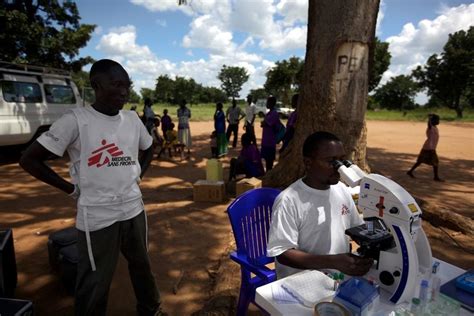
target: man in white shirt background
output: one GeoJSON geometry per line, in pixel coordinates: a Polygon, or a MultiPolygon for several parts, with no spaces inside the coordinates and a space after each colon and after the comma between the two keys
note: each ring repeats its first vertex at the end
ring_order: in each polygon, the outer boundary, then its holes
{"type": "Polygon", "coordinates": [[[279,194],[273,206],[273,210],[266,255],[276,257],[277,278],[282,278],[305,269],[335,269],[349,275],[363,275],[368,272],[373,263],[372,259],[361,258],[350,254],[350,246],[348,238],[345,234],[346,229],[363,224],[348,189],[343,183],[339,182],[340,176],[333,164],[334,160],[345,160],[345,153],[342,143],[335,135],[325,132],[316,132],[306,139],[303,148],[303,156],[306,174],[279,194]]]}
{"type": "Polygon", "coordinates": [[[247,105],[245,109],[245,118],[246,118],[245,122],[244,129],[247,134],[251,135],[251,139],[252,143],[256,144],[256,140],[254,127],[254,123],[256,115],[256,107],[254,103],[252,101],[252,97],[250,94],[247,98],[247,105]]]}
{"type": "Polygon", "coordinates": [[[161,315],[160,300],[148,255],[146,216],[139,186],[140,179],[150,164],[153,154],[152,139],[137,115],[131,111],[122,111],[123,106],[128,100],[131,83],[128,74],[120,64],[112,60],[104,59],[93,64],[90,73],[91,84],[95,91],[96,101],[90,106],[77,108],[67,113],[52,125],[49,131],[41,135],[26,151],[20,161],[20,165],[34,177],[63,191],[77,200],[76,226],[78,230],[78,261],[75,297],[75,315],[105,315],[109,290],[120,251],[128,261],[130,276],[137,301],[137,315],[161,315]],[[71,165],[70,169],[71,181],[64,179],[44,163],[50,155],[62,156],[67,150],[71,165]],[[143,151],[139,158],[139,150],[143,151]]]}

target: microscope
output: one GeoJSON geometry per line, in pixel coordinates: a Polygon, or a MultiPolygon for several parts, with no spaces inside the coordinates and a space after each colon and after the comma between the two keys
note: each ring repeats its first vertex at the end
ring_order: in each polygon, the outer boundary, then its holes
{"type": "Polygon", "coordinates": [[[358,201],[358,208],[363,214],[366,224],[346,230],[346,234],[360,246],[357,254],[364,257],[370,257],[374,259],[374,265],[366,276],[376,281],[381,287],[389,293],[389,300],[395,304],[409,300],[415,296],[415,289],[422,275],[431,270],[432,255],[430,246],[421,224],[421,211],[415,200],[405,189],[395,182],[381,175],[375,174],[367,174],[356,165],[347,161],[335,161],[334,166],[340,174],[343,181],[353,188],[360,185],[360,191],[358,201]]]}

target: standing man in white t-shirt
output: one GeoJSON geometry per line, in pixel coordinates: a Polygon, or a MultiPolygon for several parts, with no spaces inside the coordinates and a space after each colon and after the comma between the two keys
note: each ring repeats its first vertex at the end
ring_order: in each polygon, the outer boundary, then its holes
{"type": "Polygon", "coordinates": [[[36,178],[61,190],[77,200],[76,226],[78,230],[78,245],[79,260],[77,270],[75,297],[75,315],[106,315],[108,293],[120,251],[124,255],[128,262],[130,276],[137,301],[137,315],[161,315],[159,294],[151,268],[147,248],[147,227],[145,211],[139,186],[140,180],[150,163],[153,154],[152,139],[137,115],[131,111],[122,111],[123,105],[128,100],[131,83],[128,74],[120,64],[112,60],[104,59],[93,64],[90,73],[90,81],[96,95],[96,102],[90,106],[77,108],[66,114],[53,124],[48,132],[44,133],[29,147],[21,158],[20,165],[36,178]],[[62,157],[66,150],[70,158],[70,169],[71,181],[64,179],[44,163],[51,154],[62,157]],[[139,159],[139,150],[143,152],[139,159]]]}
{"type": "Polygon", "coordinates": [[[228,108],[226,113],[226,117],[228,124],[226,135],[227,141],[230,142],[230,138],[232,133],[234,134],[234,138],[232,144],[233,149],[237,146],[238,138],[238,129],[240,120],[244,118],[246,116],[239,106],[237,106],[237,102],[234,98],[232,101],[232,106],[228,108]]]}
{"type": "Polygon", "coordinates": [[[342,143],[335,135],[325,132],[316,132],[306,139],[303,148],[303,153],[306,175],[292,184],[277,197],[273,206],[273,211],[267,247],[267,255],[276,257],[276,269],[278,278],[282,278],[305,269],[335,269],[349,275],[363,275],[367,273],[373,263],[372,259],[360,258],[350,254],[350,246],[348,238],[345,234],[346,229],[363,224],[348,189],[343,183],[339,182],[340,176],[333,164],[334,160],[342,160],[346,157],[342,143]]]}
{"type": "Polygon", "coordinates": [[[252,101],[252,96],[248,94],[247,101],[247,105],[245,109],[245,118],[246,118],[245,122],[244,129],[247,134],[251,135],[251,142],[256,145],[256,140],[254,127],[254,123],[256,115],[256,107],[254,103],[252,101]]]}

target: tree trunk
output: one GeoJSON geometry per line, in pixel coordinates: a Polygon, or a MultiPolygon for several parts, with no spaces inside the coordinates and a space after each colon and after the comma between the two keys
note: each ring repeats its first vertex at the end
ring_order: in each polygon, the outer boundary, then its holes
{"type": "Polygon", "coordinates": [[[463,117],[463,107],[460,103],[460,97],[459,95],[455,101],[454,109],[455,109],[457,115],[457,119],[462,119],[463,117]]]}
{"type": "Polygon", "coordinates": [[[366,158],[366,141],[367,131],[364,118],[367,104],[369,68],[369,46],[374,44],[376,19],[379,7],[379,0],[361,0],[357,1],[335,0],[309,0],[307,45],[303,78],[298,107],[298,116],[294,138],[283,154],[275,168],[263,178],[264,186],[282,187],[287,186],[305,173],[302,158],[302,149],[305,138],[316,131],[328,131],[334,133],[343,141],[347,156],[362,168],[368,169],[366,158]]]}

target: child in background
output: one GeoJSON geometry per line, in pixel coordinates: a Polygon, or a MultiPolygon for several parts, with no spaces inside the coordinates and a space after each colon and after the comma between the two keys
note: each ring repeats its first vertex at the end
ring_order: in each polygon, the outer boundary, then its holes
{"type": "Polygon", "coordinates": [[[216,131],[213,131],[211,134],[210,138],[211,154],[212,158],[216,158],[218,157],[217,140],[217,135],[216,131]]]}
{"type": "Polygon", "coordinates": [[[427,138],[418,157],[416,162],[413,166],[407,173],[410,177],[414,178],[415,177],[413,173],[416,168],[423,163],[433,166],[434,178],[435,181],[444,181],[439,178],[438,171],[439,160],[436,152],[436,148],[439,140],[439,132],[437,126],[439,123],[439,116],[435,114],[430,114],[428,118],[428,125],[426,133],[427,138]]]}
{"type": "Polygon", "coordinates": [[[242,149],[238,158],[232,158],[230,164],[229,181],[235,179],[237,174],[245,174],[247,178],[254,177],[259,177],[264,175],[264,171],[260,153],[257,147],[257,145],[252,142],[253,138],[251,134],[245,133],[241,136],[242,149]]]}
{"type": "Polygon", "coordinates": [[[163,138],[159,135],[158,130],[159,125],[160,127],[160,119],[157,117],[155,117],[154,120],[154,125],[152,129],[151,133],[153,140],[154,151],[159,153],[160,153],[163,146],[163,142],[164,142],[163,138]]]}
{"type": "Polygon", "coordinates": [[[166,132],[166,140],[162,148],[158,154],[158,158],[160,158],[161,153],[167,149],[168,149],[169,156],[171,159],[172,155],[171,149],[176,147],[174,146],[178,144],[177,137],[177,133],[174,129],[175,126],[174,123],[171,123],[168,130],[166,132]]]}

